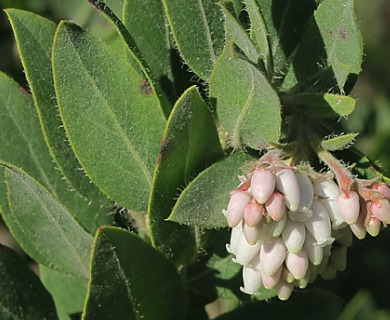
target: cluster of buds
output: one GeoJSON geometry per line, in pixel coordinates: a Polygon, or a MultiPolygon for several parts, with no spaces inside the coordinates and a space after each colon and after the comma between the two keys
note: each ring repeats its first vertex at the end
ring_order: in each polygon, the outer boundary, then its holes
{"type": "MultiPolygon", "coordinates": [[[[347,248],[352,242],[352,232],[359,238],[363,238],[367,232],[374,236],[378,234],[381,226],[390,223],[390,190],[386,184],[378,182],[358,180],[344,189],[334,181],[334,175],[330,173],[322,174],[305,165],[289,166],[274,154],[270,153],[262,157],[253,171],[246,176],[240,176],[241,183],[231,194],[229,205],[224,213],[232,230],[230,242],[226,249],[235,256],[233,260],[243,266],[243,278],[244,286],[240,289],[247,294],[257,294],[262,286],[266,289],[275,289],[280,299],[285,300],[289,298],[294,287],[304,288],[319,275],[326,279],[332,279],[337,272],[345,270],[347,248]],[[350,188],[355,186],[356,192],[350,188]]],[[[345,179],[345,168],[343,174],[345,179]]]]}

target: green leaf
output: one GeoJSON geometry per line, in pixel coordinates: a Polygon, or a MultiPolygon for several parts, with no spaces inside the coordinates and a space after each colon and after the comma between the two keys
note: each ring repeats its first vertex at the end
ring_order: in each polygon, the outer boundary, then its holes
{"type": "Polygon", "coordinates": [[[265,24],[262,16],[257,5],[256,0],[244,0],[245,5],[248,12],[251,24],[250,27],[250,37],[255,45],[258,53],[264,64],[267,74],[271,74],[270,73],[272,66],[271,58],[269,48],[268,40],[268,36],[265,24]]]}
{"type": "Polygon", "coordinates": [[[237,176],[242,174],[241,167],[245,162],[255,159],[247,153],[235,153],[211,166],[198,175],[182,192],[173,209],[171,214],[168,219],[186,225],[207,228],[227,227],[226,219],[222,213],[223,209],[226,209],[230,198],[229,195],[230,191],[235,189],[240,183],[237,176]]]}
{"type": "Polygon", "coordinates": [[[123,21],[132,36],[144,59],[148,62],[148,65],[156,81],[159,81],[163,86],[165,81],[174,81],[171,66],[171,49],[169,35],[169,29],[164,16],[164,9],[161,1],[149,0],[125,0],[123,10],[123,21]]]}
{"type": "Polygon", "coordinates": [[[369,293],[364,291],[360,291],[350,300],[344,309],[338,320],[356,320],[371,319],[373,320],[372,315],[376,308],[375,303],[373,299],[369,293]]]}
{"type": "Polygon", "coordinates": [[[203,0],[163,0],[167,18],[177,46],[184,60],[193,71],[201,78],[205,80],[209,80],[214,63],[222,50],[224,42],[224,25],[222,13],[217,5],[215,1],[203,0]]]}
{"type": "Polygon", "coordinates": [[[145,212],[152,181],[152,173],[158,153],[159,143],[165,121],[157,96],[147,82],[132,70],[124,60],[116,56],[99,40],[77,26],[63,21],[58,27],[53,50],[53,66],[55,85],[61,116],[72,147],[77,157],[88,175],[95,184],[113,200],[130,209],[145,212]]]}
{"type": "Polygon", "coordinates": [[[348,96],[326,93],[304,93],[302,94],[292,95],[286,96],[282,96],[282,100],[283,104],[288,105],[293,105],[303,107],[305,111],[309,113],[313,116],[319,118],[330,118],[346,116],[350,114],[354,111],[356,104],[356,100],[348,96]]]}
{"type": "Polygon", "coordinates": [[[254,149],[259,149],[260,144],[264,142],[277,142],[280,135],[281,125],[280,102],[278,96],[261,72],[248,62],[243,60],[235,59],[228,59],[223,55],[217,62],[214,69],[210,83],[210,92],[211,98],[216,102],[216,110],[219,121],[228,134],[228,143],[234,148],[240,148],[243,144],[254,149]]]}
{"type": "Polygon", "coordinates": [[[306,31],[303,35],[283,85],[283,90],[289,90],[293,89],[299,91],[304,89],[313,91],[334,89],[334,85],[342,92],[349,77],[356,78],[359,73],[362,61],[362,43],[360,35],[355,19],[353,10],[354,0],[341,1],[337,0],[325,0],[320,4],[313,17],[308,24],[306,31]]]}
{"type": "Polygon", "coordinates": [[[43,187],[31,177],[16,167],[6,166],[5,171],[5,175],[7,186],[7,196],[9,201],[10,211],[10,216],[5,217],[7,224],[11,230],[13,235],[23,249],[36,261],[49,267],[72,275],[78,278],[84,279],[88,279],[89,275],[89,259],[92,242],[92,237],[85,231],[80,226],[66,208],[43,187]]]}
{"type": "Polygon", "coordinates": [[[240,24],[226,8],[220,3],[219,4],[223,11],[225,19],[225,23],[226,41],[228,42],[230,41],[237,45],[248,58],[257,65],[259,59],[259,55],[257,51],[248,34],[240,24]]]}
{"type": "MultiPolygon", "coordinates": [[[[155,91],[159,99],[161,104],[160,106],[166,117],[168,117],[172,107],[158,82],[156,77],[153,73],[143,55],[138,47],[136,42],[124,24],[119,18],[117,14],[111,9],[111,4],[108,4],[106,0],[87,0],[94,8],[102,12],[104,17],[115,27],[121,43],[125,44],[127,50],[125,51],[127,60],[130,64],[134,72],[140,76],[145,77],[148,83],[148,91],[155,91]]],[[[115,7],[118,3],[113,2],[115,7]]]]}
{"type": "Polygon", "coordinates": [[[74,188],[84,196],[88,198],[90,202],[107,203],[107,199],[101,194],[99,189],[91,182],[79,168],[81,167],[69,145],[59,114],[55,98],[55,93],[52,73],[51,58],[52,45],[56,28],[55,24],[39,16],[29,12],[12,9],[6,10],[15,34],[16,40],[27,78],[35,103],[45,139],[54,160],[72,186],[74,188]]]}
{"type": "MultiPolygon", "coordinates": [[[[79,194],[75,192],[70,192],[71,187],[56,168],[51,158],[43,137],[31,97],[24,91],[12,80],[0,72],[0,128],[2,128],[0,139],[1,150],[0,153],[0,161],[10,163],[22,168],[48,189],[53,194],[61,200],[71,212],[75,214],[77,218],[90,232],[94,232],[99,225],[106,224],[110,224],[113,216],[108,214],[109,208],[102,207],[96,201],[90,204],[88,200],[81,198],[79,194]]],[[[0,190],[5,185],[4,180],[0,178],[0,190]]],[[[6,209],[7,206],[5,198],[0,205],[6,209]]]]}
{"type": "Polygon", "coordinates": [[[246,305],[231,312],[216,318],[216,320],[250,319],[256,317],[256,315],[261,315],[261,319],[285,319],[287,314],[289,320],[307,320],[311,319],[322,320],[337,319],[342,307],[342,300],[336,295],[322,291],[316,290],[309,290],[305,292],[295,292],[288,301],[274,301],[270,303],[259,302],[246,305]]]}
{"type": "Polygon", "coordinates": [[[72,277],[67,274],[48,268],[41,264],[39,267],[40,274],[40,278],[43,284],[53,297],[57,312],[60,320],[70,320],[70,315],[80,313],[83,311],[84,301],[86,297],[88,282],[72,277]]]}
{"type": "Polygon", "coordinates": [[[326,139],[321,142],[321,146],[325,149],[330,151],[334,151],[343,149],[349,147],[353,142],[358,134],[359,133],[348,133],[350,134],[345,134],[336,136],[332,136],[326,139]]]}
{"type": "Polygon", "coordinates": [[[260,9],[262,16],[264,19],[270,45],[270,50],[273,62],[274,75],[275,81],[279,80],[281,76],[285,73],[289,62],[289,58],[293,53],[305,29],[307,22],[312,15],[317,5],[317,0],[256,0],[260,9]]]}
{"type": "Polygon", "coordinates": [[[54,304],[52,299],[41,283],[36,275],[26,263],[15,253],[6,247],[0,246],[0,286],[1,290],[0,299],[0,319],[21,320],[27,319],[30,320],[53,320],[57,319],[54,304]]]}
{"type": "Polygon", "coordinates": [[[154,320],[152,319],[167,320],[182,319],[186,305],[184,288],[179,275],[173,266],[160,254],[136,236],[121,229],[110,227],[103,227],[97,234],[95,240],[91,268],[91,278],[89,288],[89,292],[84,311],[83,320],[137,319],[154,320]]]}
{"type": "Polygon", "coordinates": [[[167,124],[163,137],[158,163],[154,175],[153,188],[149,205],[149,222],[151,231],[152,241],[165,255],[170,257],[177,264],[184,263],[193,258],[196,250],[193,231],[185,226],[181,226],[170,221],[166,221],[179,194],[185,185],[189,183],[190,179],[207,166],[222,157],[222,152],[213,118],[210,111],[194,86],[185,91],[175,105],[167,124]]]}

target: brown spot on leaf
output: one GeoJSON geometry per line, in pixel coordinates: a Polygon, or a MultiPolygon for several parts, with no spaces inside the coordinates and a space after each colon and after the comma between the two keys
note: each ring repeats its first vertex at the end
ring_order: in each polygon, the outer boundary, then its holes
{"type": "Polygon", "coordinates": [[[345,41],[348,40],[348,33],[346,29],[344,28],[346,27],[341,27],[339,31],[339,35],[341,39],[345,41]]]}
{"type": "Polygon", "coordinates": [[[142,79],[140,83],[140,89],[141,93],[148,96],[152,94],[152,87],[148,81],[144,79],[142,79]]]}
{"type": "Polygon", "coordinates": [[[160,164],[163,157],[167,154],[168,154],[169,150],[169,146],[164,136],[161,142],[161,143],[160,151],[158,156],[157,163],[160,164]]]}
{"type": "Polygon", "coordinates": [[[329,36],[333,37],[331,36],[333,36],[333,31],[334,30],[330,29],[328,31],[329,36]]]}

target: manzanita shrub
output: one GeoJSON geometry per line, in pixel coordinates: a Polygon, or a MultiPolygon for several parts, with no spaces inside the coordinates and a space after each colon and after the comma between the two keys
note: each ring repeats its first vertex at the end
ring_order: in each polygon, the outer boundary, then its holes
{"type": "Polygon", "coordinates": [[[321,319],[336,319],[343,305],[336,295],[310,289],[316,278],[332,279],[347,267],[346,255],[354,237],[362,240],[367,233],[374,237],[390,222],[390,190],[380,168],[352,146],[357,133],[346,133],[340,119],[348,116],[355,108],[355,100],[348,96],[362,67],[362,42],[354,14],[354,0],[220,0],[124,0],[122,19],[102,0],[90,0],[91,5],[113,24],[120,44],[115,50],[92,33],[69,21],[61,21],[58,25],[36,14],[16,9],[7,9],[6,14],[12,27],[28,84],[29,93],[4,74],[0,74],[0,207],[3,220],[20,247],[39,267],[39,279],[26,265],[22,259],[6,248],[0,249],[1,319],[152,319],[207,319],[217,313],[218,319],[249,319],[285,316],[303,319],[307,310],[321,319]]]}

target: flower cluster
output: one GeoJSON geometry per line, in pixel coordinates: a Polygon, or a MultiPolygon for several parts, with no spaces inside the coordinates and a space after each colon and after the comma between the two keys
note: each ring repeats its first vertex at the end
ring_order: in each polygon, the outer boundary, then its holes
{"type": "Polygon", "coordinates": [[[390,223],[390,188],[384,183],[355,179],[353,184],[349,183],[347,188],[342,189],[334,180],[334,175],[329,173],[321,174],[304,165],[289,166],[277,157],[266,155],[260,160],[255,169],[246,176],[240,176],[241,183],[231,194],[229,205],[224,213],[232,230],[230,242],[226,249],[235,256],[234,261],[243,266],[243,278],[244,286],[240,289],[247,294],[256,294],[260,288],[275,289],[280,299],[285,300],[289,298],[294,287],[304,288],[319,275],[326,279],[332,279],[338,271],[343,271],[346,266],[346,252],[352,241],[352,231],[359,239],[363,238],[367,232],[374,236],[378,235],[381,225],[390,223]]]}

